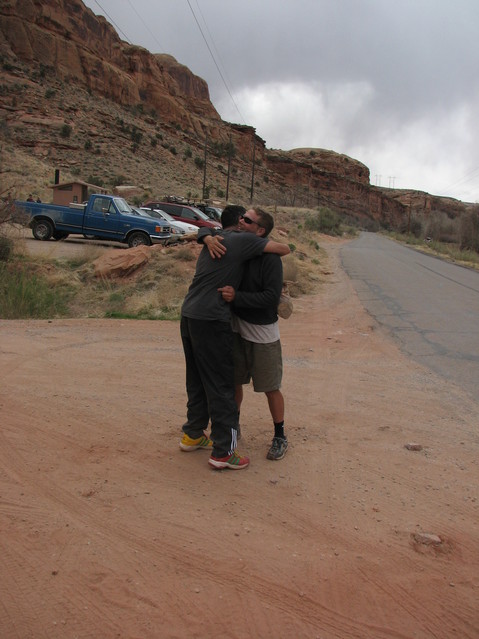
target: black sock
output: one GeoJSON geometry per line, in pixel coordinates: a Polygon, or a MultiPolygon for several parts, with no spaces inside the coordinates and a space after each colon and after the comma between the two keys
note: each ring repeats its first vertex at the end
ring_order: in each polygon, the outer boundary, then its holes
{"type": "Polygon", "coordinates": [[[274,426],[274,437],[278,437],[284,439],[286,438],[284,432],[284,421],[283,421],[276,423],[275,421],[274,426]]]}

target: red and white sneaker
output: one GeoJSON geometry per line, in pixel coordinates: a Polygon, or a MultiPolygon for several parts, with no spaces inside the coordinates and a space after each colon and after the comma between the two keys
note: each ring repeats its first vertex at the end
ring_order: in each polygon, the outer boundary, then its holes
{"type": "Polygon", "coordinates": [[[230,455],[222,458],[211,456],[208,461],[209,464],[216,469],[221,469],[228,468],[236,470],[245,468],[249,465],[250,461],[247,456],[241,456],[236,450],[230,455]]]}

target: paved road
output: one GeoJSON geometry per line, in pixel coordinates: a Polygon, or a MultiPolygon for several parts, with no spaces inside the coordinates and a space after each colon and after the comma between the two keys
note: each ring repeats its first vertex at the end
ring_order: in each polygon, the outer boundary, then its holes
{"type": "Polygon", "coordinates": [[[352,281],[361,301],[369,313],[397,339],[402,350],[417,361],[462,387],[476,399],[479,397],[479,272],[456,265],[421,253],[375,234],[363,233],[359,238],[344,246],[341,251],[342,264],[352,281]]]}

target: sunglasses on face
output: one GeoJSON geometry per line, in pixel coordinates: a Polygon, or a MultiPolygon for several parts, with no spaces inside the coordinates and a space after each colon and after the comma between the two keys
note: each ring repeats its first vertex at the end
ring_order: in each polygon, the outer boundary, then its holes
{"type": "Polygon", "coordinates": [[[241,215],[241,220],[242,218],[244,222],[249,225],[254,224],[258,224],[256,225],[260,226],[257,222],[251,219],[251,218],[244,215],[241,215]]]}

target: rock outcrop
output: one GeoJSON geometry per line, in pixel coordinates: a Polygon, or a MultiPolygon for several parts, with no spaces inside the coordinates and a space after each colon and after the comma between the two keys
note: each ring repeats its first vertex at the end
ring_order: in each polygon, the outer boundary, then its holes
{"type": "MultiPolygon", "coordinates": [[[[79,0],[3,0],[0,4],[0,122],[0,138],[8,139],[9,165],[15,166],[15,153],[20,156],[27,152],[39,162],[33,164],[42,176],[59,166],[71,176],[80,174],[83,179],[99,175],[104,182],[123,176],[141,191],[157,196],[168,193],[196,197],[206,187],[241,202],[252,198],[257,202],[311,207],[324,205],[351,217],[376,221],[396,226],[412,207],[425,208],[445,207],[443,199],[370,186],[368,168],[360,162],[344,155],[322,149],[295,149],[289,152],[269,149],[251,126],[231,124],[223,121],[211,103],[207,83],[169,55],[152,54],[144,48],[124,42],[105,18],[96,15],[79,0]],[[227,180],[228,148],[234,148],[232,180],[227,180]],[[207,170],[203,173],[202,158],[206,141],[211,149],[207,170]]],[[[465,205],[451,199],[446,206],[450,214],[459,214],[465,205]]]]}

